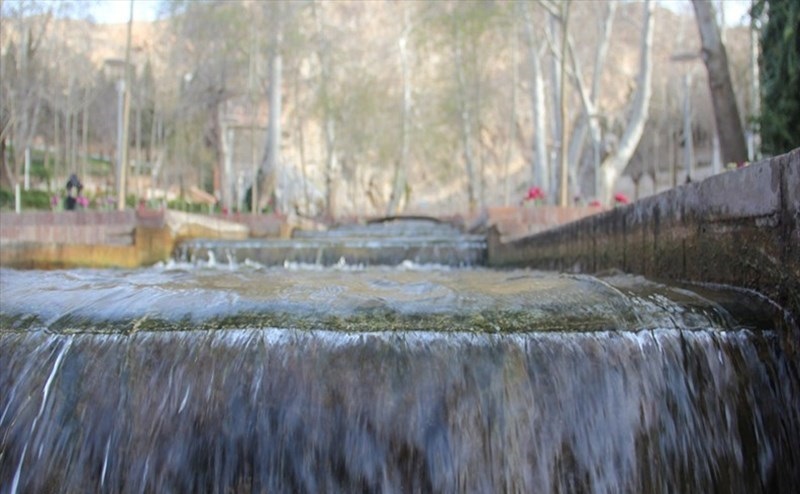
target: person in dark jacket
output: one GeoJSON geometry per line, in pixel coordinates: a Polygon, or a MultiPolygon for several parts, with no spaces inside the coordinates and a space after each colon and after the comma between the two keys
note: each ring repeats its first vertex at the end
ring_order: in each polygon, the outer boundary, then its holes
{"type": "Polygon", "coordinates": [[[65,199],[65,210],[75,210],[77,203],[77,198],[82,190],[83,186],[76,174],[71,174],[68,181],[66,185],[67,195],[65,199]]]}

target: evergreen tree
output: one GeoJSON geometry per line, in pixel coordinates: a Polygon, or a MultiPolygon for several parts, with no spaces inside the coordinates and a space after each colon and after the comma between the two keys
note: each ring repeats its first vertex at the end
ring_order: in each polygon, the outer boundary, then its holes
{"type": "Polygon", "coordinates": [[[760,117],[762,149],[765,154],[779,154],[800,146],[800,91],[796,88],[800,88],[800,3],[796,0],[759,0],[752,12],[755,17],[763,20],[761,34],[760,79],[762,90],[762,111],[760,117]]]}

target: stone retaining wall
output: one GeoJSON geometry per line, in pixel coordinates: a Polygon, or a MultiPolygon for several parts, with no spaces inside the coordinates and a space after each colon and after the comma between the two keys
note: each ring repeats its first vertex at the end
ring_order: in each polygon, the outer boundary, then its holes
{"type": "Polygon", "coordinates": [[[506,243],[498,231],[491,232],[488,244],[488,259],[491,266],[527,266],[538,269],[593,273],[613,269],[657,279],[723,284],[756,290],[793,312],[795,322],[800,319],[800,147],[787,154],[737,170],[714,176],[700,182],[687,185],[550,230],[506,243]]]}
{"type": "Polygon", "coordinates": [[[54,212],[39,211],[16,213],[0,212],[0,266],[19,268],[33,268],[110,267],[133,268],[166,260],[170,257],[176,242],[186,238],[245,239],[249,237],[251,224],[258,228],[258,234],[264,236],[278,236],[283,230],[280,217],[268,216],[234,218],[222,216],[199,215],[173,211],[140,209],[121,211],[92,211],[86,210],[54,212]]]}
{"type": "Polygon", "coordinates": [[[9,245],[27,243],[55,243],[69,245],[90,244],[113,245],[132,245],[137,221],[135,211],[82,211],[60,212],[28,212],[18,213],[6,212],[0,213],[0,245],[9,245]]]}

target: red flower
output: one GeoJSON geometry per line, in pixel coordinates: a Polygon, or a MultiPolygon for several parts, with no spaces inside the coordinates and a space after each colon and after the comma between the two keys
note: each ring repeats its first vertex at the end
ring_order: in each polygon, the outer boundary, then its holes
{"type": "Polygon", "coordinates": [[[627,198],[627,196],[622,193],[617,193],[614,195],[614,199],[615,203],[622,204],[627,204],[631,201],[627,198]]]}
{"type": "Polygon", "coordinates": [[[601,207],[601,204],[599,200],[595,199],[588,204],[591,207],[601,207]]]}
{"type": "Polygon", "coordinates": [[[524,198],[527,200],[533,200],[544,199],[544,193],[539,187],[533,186],[528,190],[527,196],[524,198]]]}

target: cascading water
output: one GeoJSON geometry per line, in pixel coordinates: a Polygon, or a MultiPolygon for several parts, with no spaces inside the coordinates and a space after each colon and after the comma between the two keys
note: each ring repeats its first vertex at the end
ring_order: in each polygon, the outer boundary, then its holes
{"type": "Polygon", "coordinates": [[[254,239],[243,241],[196,239],[182,242],[177,258],[183,261],[194,262],[212,257],[219,259],[229,258],[233,262],[243,262],[247,260],[269,266],[291,263],[326,265],[340,264],[395,265],[405,261],[461,266],[474,266],[484,263],[486,245],[485,236],[464,234],[454,226],[429,219],[420,218],[413,220],[398,220],[362,225],[347,225],[328,231],[299,231],[290,239],[254,239]]]}
{"type": "Polygon", "coordinates": [[[396,266],[296,265],[274,268],[243,260],[235,265],[169,264],[136,271],[0,271],[0,492],[658,492],[797,492],[800,481],[800,357],[785,350],[783,331],[776,329],[757,298],[732,292],[672,287],[624,274],[599,277],[402,263],[396,266]]]}

